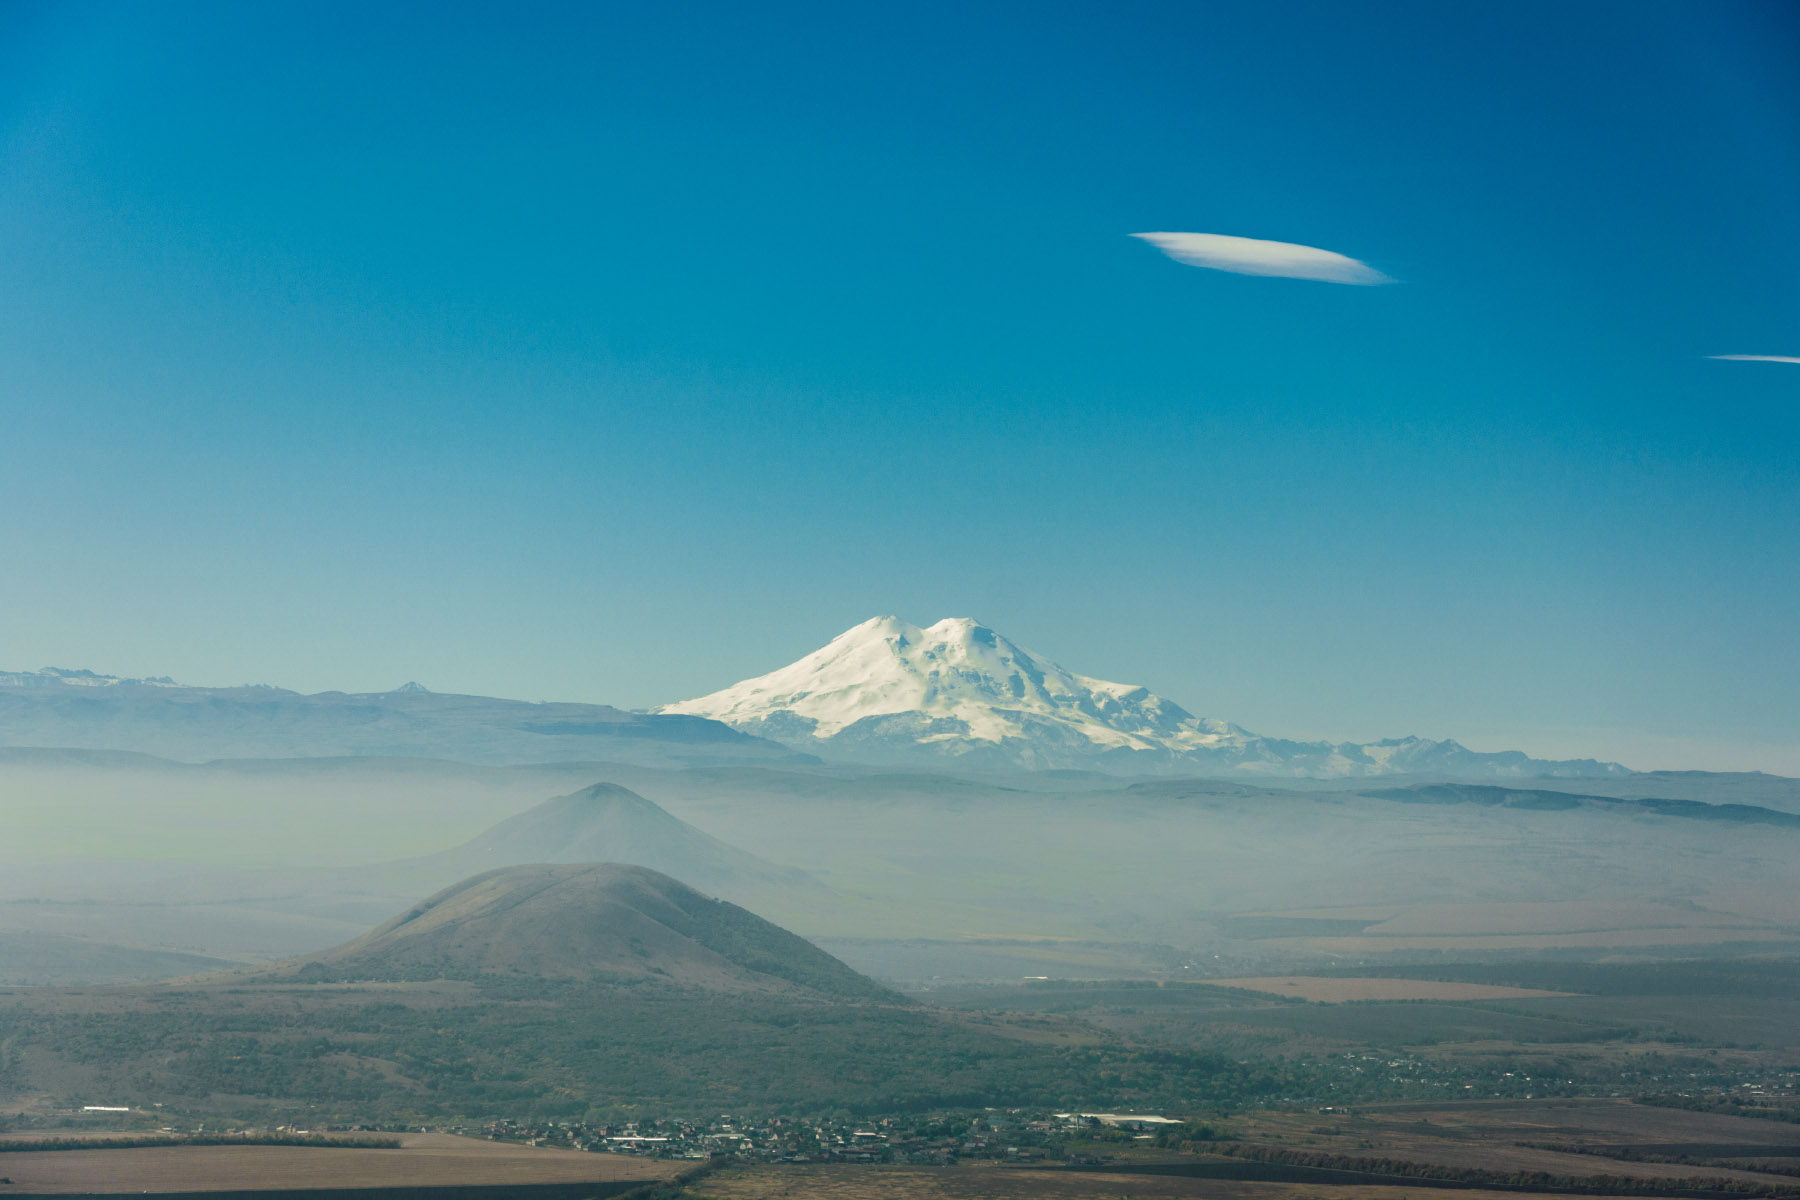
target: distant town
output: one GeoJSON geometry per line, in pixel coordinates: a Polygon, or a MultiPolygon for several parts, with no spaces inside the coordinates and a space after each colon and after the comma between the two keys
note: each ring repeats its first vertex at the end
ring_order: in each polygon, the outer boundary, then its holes
{"type": "Polygon", "coordinates": [[[722,1158],[762,1162],[843,1162],[949,1165],[965,1160],[1062,1161],[1075,1165],[1098,1164],[1105,1156],[1084,1151],[1095,1141],[1154,1142],[1182,1132],[1201,1132],[1176,1119],[1153,1114],[1053,1113],[1008,1109],[975,1116],[891,1117],[860,1121],[792,1118],[740,1118],[724,1115],[711,1122],[647,1120],[599,1127],[578,1122],[552,1122],[535,1126],[509,1121],[491,1122],[483,1131],[489,1139],[608,1152],[703,1160],[722,1158]],[[1085,1150],[1071,1152],[1071,1143],[1079,1143],[1085,1150]]]}

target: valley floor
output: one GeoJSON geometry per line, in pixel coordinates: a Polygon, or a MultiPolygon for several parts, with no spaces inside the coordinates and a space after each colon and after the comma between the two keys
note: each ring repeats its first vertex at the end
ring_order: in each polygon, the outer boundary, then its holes
{"type": "Polygon", "coordinates": [[[1469,1200],[1579,1195],[1697,1200],[1792,1200],[1800,1195],[1800,1124],[1611,1098],[1450,1102],[1245,1111],[1147,1134],[1068,1117],[994,1110],[957,1117],[865,1120],[860,1123],[720,1120],[705,1129],[666,1124],[650,1139],[580,1137],[589,1148],[637,1145],[642,1155],[571,1149],[571,1127],[494,1124],[486,1138],[416,1131],[381,1146],[189,1145],[99,1147],[109,1136],[94,1129],[80,1135],[85,1148],[50,1150],[0,1134],[0,1197],[164,1195],[170,1198],[228,1194],[256,1200],[577,1200],[627,1196],[640,1200],[857,1200],[876,1197],[915,1200],[1204,1197],[1214,1200],[1410,1200],[1452,1192],[1469,1200]]]}

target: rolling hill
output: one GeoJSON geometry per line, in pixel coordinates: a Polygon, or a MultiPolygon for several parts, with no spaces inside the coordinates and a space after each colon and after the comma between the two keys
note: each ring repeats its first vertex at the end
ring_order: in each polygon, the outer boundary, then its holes
{"type": "Polygon", "coordinates": [[[891,993],[801,938],[729,902],[711,898],[666,875],[645,867],[607,863],[517,866],[478,875],[447,888],[354,942],[272,970],[304,979],[387,980],[477,980],[496,977],[593,982],[655,981],[719,992],[795,992],[836,999],[898,999],[891,993]]]}

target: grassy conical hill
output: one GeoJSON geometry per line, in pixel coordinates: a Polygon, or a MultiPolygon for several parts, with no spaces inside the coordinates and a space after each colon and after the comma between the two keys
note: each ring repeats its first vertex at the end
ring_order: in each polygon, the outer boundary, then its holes
{"type": "Polygon", "coordinates": [[[368,885],[422,896],[475,874],[522,864],[624,863],[652,868],[713,894],[745,902],[763,902],[773,896],[803,895],[822,890],[809,874],[789,868],[780,867],[708,835],[629,789],[604,781],[574,793],[554,798],[492,827],[466,843],[440,853],[352,872],[368,885]]]}
{"type": "Polygon", "coordinates": [[[800,992],[842,999],[898,999],[886,990],[803,939],[729,902],[713,899],[664,874],[640,865],[590,864],[516,866],[479,875],[447,888],[358,940],[283,968],[302,977],[393,980],[515,978],[573,981],[662,982],[721,992],[800,992]]]}
{"type": "Polygon", "coordinates": [[[805,879],[802,873],[780,868],[704,833],[627,788],[603,782],[569,795],[558,797],[496,825],[469,842],[442,855],[443,863],[483,870],[523,863],[615,862],[647,866],[714,891],[729,891],[733,886],[791,884],[805,879]]]}

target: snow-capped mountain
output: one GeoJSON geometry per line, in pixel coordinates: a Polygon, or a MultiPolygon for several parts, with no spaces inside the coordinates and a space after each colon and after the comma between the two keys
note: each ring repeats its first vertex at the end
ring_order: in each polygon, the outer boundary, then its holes
{"type": "Polygon", "coordinates": [[[1428,774],[1465,777],[1626,774],[1624,767],[1588,760],[1550,762],[1515,752],[1477,753],[1454,742],[1404,737],[1369,744],[1302,742],[1258,736],[1226,721],[1195,716],[1143,687],[1104,681],[1073,673],[969,618],[950,618],[923,629],[890,616],[865,621],[789,666],[705,696],[664,706],[660,712],[710,717],[752,734],[827,756],[877,763],[948,757],[976,766],[1115,769],[1124,771],[1215,770],[1272,775],[1326,777],[1398,774],[1428,774]]]}

